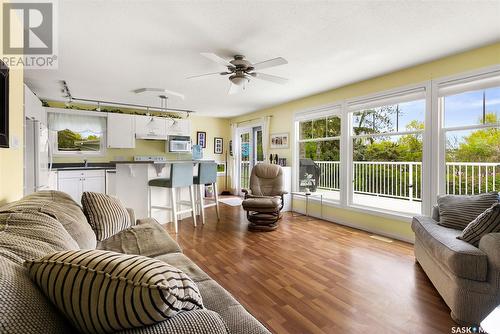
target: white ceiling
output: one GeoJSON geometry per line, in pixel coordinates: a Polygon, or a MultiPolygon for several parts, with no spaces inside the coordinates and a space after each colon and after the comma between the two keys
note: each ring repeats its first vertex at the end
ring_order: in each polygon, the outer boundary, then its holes
{"type": "Polygon", "coordinates": [[[169,107],[194,109],[197,114],[224,117],[230,117],[250,112],[469,49],[500,41],[500,1],[219,1],[59,1],[59,69],[25,71],[26,82],[40,97],[58,100],[62,99],[58,80],[66,80],[74,97],[159,105],[156,95],[138,96],[130,91],[143,87],[161,87],[185,94],[185,101],[172,96],[169,100],[169,107]],[[288,60],[289,64],[261,71],[289,78],[290,82],[283,86],[254,79],[242,94],[227,96],[229,82],[226,77],[218,76],[186,81],[187,76],[225,70],[221,66],[199,55],[200,52],[214,52],[229,59],[233,54],[244,54],[252,63],[280,56],[288,60]]]}

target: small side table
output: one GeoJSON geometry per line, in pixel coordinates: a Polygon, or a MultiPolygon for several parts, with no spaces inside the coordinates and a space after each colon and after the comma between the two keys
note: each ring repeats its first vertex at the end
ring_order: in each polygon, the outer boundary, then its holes
{"type": "Polygon", "coordinates": [[[319,197],[320,199],[320,214],[321,220],[323,217],[323,194],[319,192],[291,192],[291,205],[292,217],[293,215],[293,198],[294,196],[298,196],[305,197],[306,203],[305,216],[309,217],[308,210],[308,205],[310,196],[311,197],[319,197]]]}

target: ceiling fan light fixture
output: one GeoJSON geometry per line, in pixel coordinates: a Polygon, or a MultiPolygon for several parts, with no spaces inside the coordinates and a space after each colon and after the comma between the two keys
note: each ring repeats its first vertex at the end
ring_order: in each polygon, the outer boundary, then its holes
{"type": "Polygon", "coordinates": [[[233,75],[235,76],[231,76],[230,79],[233,84],[240,86],[244,86],[249,82],[249,78],[245,77],[247,76],[233,75]]]}

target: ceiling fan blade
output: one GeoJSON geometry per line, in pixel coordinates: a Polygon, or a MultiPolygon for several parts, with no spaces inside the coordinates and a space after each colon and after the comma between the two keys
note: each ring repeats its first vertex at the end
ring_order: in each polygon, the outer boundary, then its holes
{"type": "Polygon", "coordinates": [[[210,53],[202,52],[201,55],[223,66],[228,67],[234,67],[230,62],[219,56],[213,53],[210,53]]]}
{"type": "Polygon", "coordinates": [[[273,75],[266,74],[262,73],[254,72],[249,74],[253,76],[254,77],[263,80],[268,81],[279,84],[285,84],[290,80],[285,78],[273,75]]]}
{"type": "Polygon", "coordinates": [[[283,65],[288,63],[289,62],[285,59],[281,57],[277,57],[277,58],[272,59],[257,63],[252,65],[253,68],[257,70],[283,65]]]}
{"type": "Polygon", "coordinates": [[[231,82],[230,87],[228,93],[230,95],[236,94],[242,92],[245,88],[245,86],[243,85],[235,85],[235,84],[231,82]]]}
{"type": "Polygon", "coordinates": [[[202,77],[207,76],[214,75],[218,74],[216,75],[221,75],[230,74],[227,72],[212,72],[214,73],[210,73],[198,75],[186,77],[186,79],[190,79],[202,77]]]}

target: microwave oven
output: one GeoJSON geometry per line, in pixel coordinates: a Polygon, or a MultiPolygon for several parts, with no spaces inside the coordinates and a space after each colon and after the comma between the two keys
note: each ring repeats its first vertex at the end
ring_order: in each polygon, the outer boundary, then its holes
{"type": "Polygon", "coordinates": [[[188,136],[169,136],[169,152],[191,152],[191,138],[188,136]]]}

